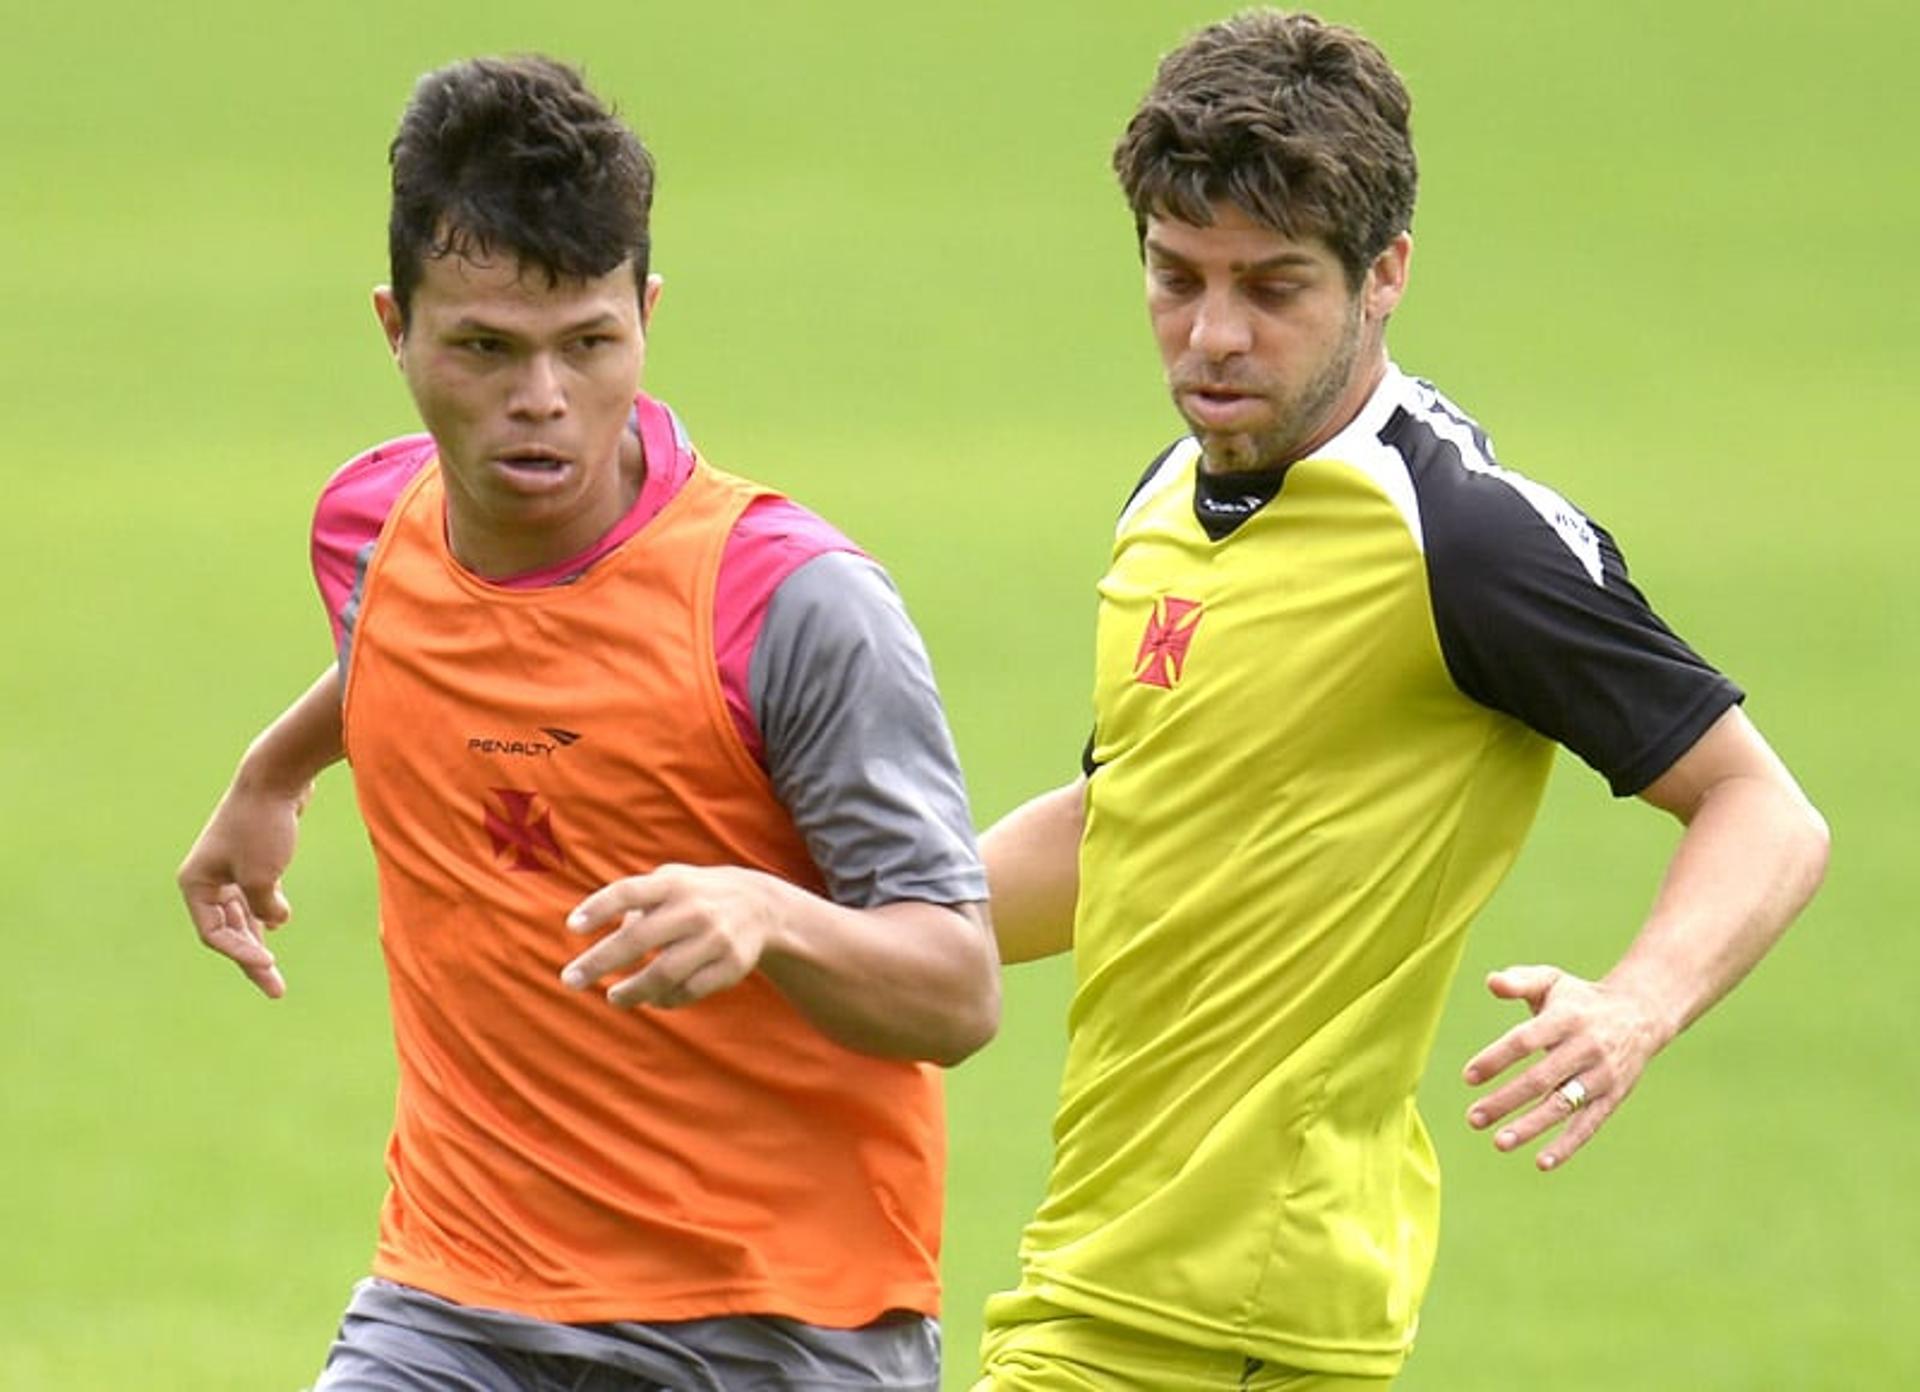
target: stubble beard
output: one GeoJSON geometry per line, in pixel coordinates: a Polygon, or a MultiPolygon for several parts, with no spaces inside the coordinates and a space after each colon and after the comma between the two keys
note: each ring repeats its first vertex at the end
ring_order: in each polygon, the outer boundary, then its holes
{"type": "Polygon", "coordinates": [[[1330,415],[1350,387],[1360,358],[1364,320],[1357,299],[1340,341],[1320,371],[1291,396],[1269,395],[1276,421],[1268,430],[1225,434],[1208,431],[1191,421],[1186,422],[1203,448],[1203,471],[1212,474],[1281,470],[1296,461],[1323,435],[1330,415]]]}

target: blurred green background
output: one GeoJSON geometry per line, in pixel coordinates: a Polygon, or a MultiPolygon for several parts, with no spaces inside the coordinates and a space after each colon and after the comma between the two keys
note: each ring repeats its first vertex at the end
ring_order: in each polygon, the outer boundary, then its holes
{"type": "MultiPolygon", "coordinates": [[[[298,920],[278,941],[292,994],[270,1006],[194,943],[169,878],[247,737],[330,658],[304,555],[311,500],[338,461],[412,422],[366,301],[384,271],[385,145],[414,75],[457,55],[533,47],[582,62],[655,147],[661,166],[655,261],[667,280],[648,371],[714,461],[783,486],[842,524],[893,569],[932,647],[982,823],[1073,772],[1086,725],[1092,591],[1115,510],[1144,461],[1175,432],[1143,321],[1131,229],[1104,162],[1160,52],[1226,7],[1188,3],[573,3],[263,5],[217,3],[14,7],[0,51],[0,560],[11,601],[0,646],[0,906],[12,945],[0,998],[0,1389],[272,1389],[304,1385],[370,1252],[392,1078],[366,850],[344,773],[325,779],[290,886],[298,920]]],[[[1425,1095],[1449,1180],[1443,1251],[1406,1389],[1883,1388],[1920,1385],[1920,1130],[1916,1129],[1915,747],[1904,731],[1916,680],[1913,439],[1918,13],[1910,5],[1355,3],[1322,7],[1378,37],[1411,81],[1424,176],[1413,290],[1393,329],[1394,355],[1480,416],[1509,464],[1556,484],[1614,529],[1663,613],[1753,692],[1749,708],[1831,819],[1837,851],[1823,898],[1744,989],[1661,1059],[1603,1140],[1551,1179],[1466,1131],[1459,1064],[1513,1018],[1478,982],[1510,959],[1603,971],[1648,902],[1672,829],[1567,763],[1522,863],[1475,931],[1425,1095]]],[[[1002,1038],[953,1076],[948,1288],[949,1386],[969,1383],[982,1297],[1012,1279],[1017,1231],[1042,1188],[1067,976],[1053,963],[1012,973],[1002,1038]]]]}

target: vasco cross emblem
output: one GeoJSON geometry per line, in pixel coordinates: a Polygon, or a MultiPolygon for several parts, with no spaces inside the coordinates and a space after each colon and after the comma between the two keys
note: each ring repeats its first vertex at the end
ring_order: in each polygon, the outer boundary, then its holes
{"type": "Polygon", "coordinates": [[[1170,689],[1180,682],[1191,641],[1202,616],[1201,602],[1168,596],[1159,599],[1147,624],[1134,665],[1136,680],[1141,683],[1170,689]]]}
{"type": "Polygon", "coordinates": [[[490,802],[485,811],[484,826],[496,858],[508,857],[503,868],[515,872],[552,873],[565,864],[565,858],[553,834],[551,813],[542,806],[536,793],[511,788],[490,788],[490,802]]]}

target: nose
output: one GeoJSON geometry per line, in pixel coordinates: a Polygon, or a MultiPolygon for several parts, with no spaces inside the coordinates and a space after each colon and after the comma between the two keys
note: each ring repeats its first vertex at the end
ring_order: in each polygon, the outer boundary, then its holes
{"type": "Polygon", "coordinates": [[[512,414],[523,419],[552,419],[564,414],[567,406],[566,397],[559,366],[550,354],[537,352],[528,355],[514,381],[509,407],[512,414]]]}
{"type": "Polygon", "coordinates": [[[1244,307],[1236,303],[1235,297],[1230,292],[1210,292],[1202,297],[1197,304],[1189,334],[1189,347],[1212,362],[1248,352],[1252,346],[1252,326],[1244,307]]]}

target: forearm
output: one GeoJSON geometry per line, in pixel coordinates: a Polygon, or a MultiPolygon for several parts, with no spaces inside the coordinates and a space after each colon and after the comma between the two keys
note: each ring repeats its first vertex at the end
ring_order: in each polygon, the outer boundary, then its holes
{"type": "Polygon", "coordinates": [[[203,944],[229,958],[270,998],[284,994],[285,982],[263,940],[265,931],[287,921],[291,912],[280,879],[294,855],[298,818],[318,772],[342,757],[340,683],[331,667],[251,743],[229,786],[180,867],[176,881],[203,944]]]}
{"type": "Polygon", "coordinates": [[[319,773],[344,757],[341,680],[337,667],[330,666],[317,680],[250,743],[234,775],[234,788],[250,792],[301,799],[319,773]]]}
{"type": "Polygon", "coordinates": [[[1560,1133],[1535,1156],[1541,1170],[1554,1169],[1586,1145],[1626,1100],[1653,1056],[1739,982],[1768,951],[1819,886],[1827,859],[1827,827],[1784,766],[1737,707],[1730,709],[1639,796],[1677,818],[1685,827],[1648,917],[1624,956],[1604,979],[1593,982],[1548,965],[1513,966],[1489,975],[1488,987],[1497,997],[1525,1002],[1532,1015],[1467,1062],[1466,1082],[1478,1086],[1526,1063],[1473,1103],[1467,1118],[1474,1128],[1496,1127],[1495,1146],[1511,1152],[1557,1126],[1560,1133]]]}
{"type": "Polygon", "coordinates": [[[981,838],[981,851],[989,876],[993,922],[1001,959],[1009,963],[1028,961],[1070,950],[1077,901],[1079,846],[1085,823],[1086,780],[1082,778],[1033,798],[996,822],[981,838]]]}
{"type": "Polygon", "coordinates": [[[986,1043],[998,1027],[1000,1000],[998,970],[991,933],[978,906],[902,902],[861,910],[838,905],[786,882],[767,877],[777,901],[776,923],[759,964],[762,971],[824,1034],[853,1049],[880,1056],[922,1059],[945,1065],[956,1064],[986,1043]]]}
{"type": "Polygon", "coordinates": [[[1827,862],[1828,840],[1825,822],[1789,779],[1739,776],[1709,789],[1692,813],[1643,929],[1603,984],[1629,992],[1644,1002],[1662,1045],[1683,1030],[1734,987],[1770,949],[1819,887],[1827,862]]]}

